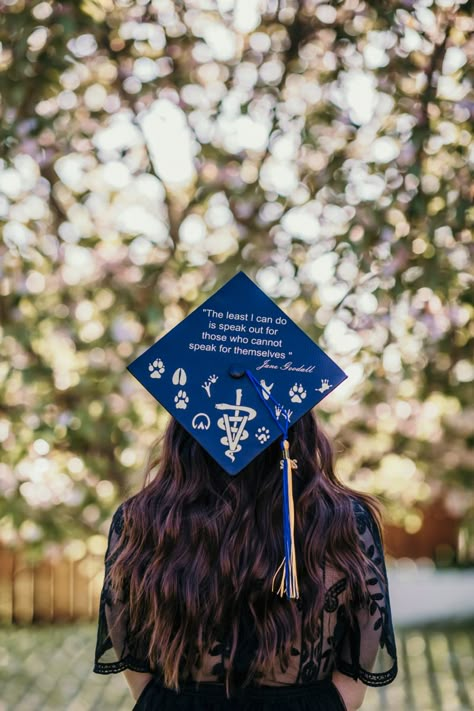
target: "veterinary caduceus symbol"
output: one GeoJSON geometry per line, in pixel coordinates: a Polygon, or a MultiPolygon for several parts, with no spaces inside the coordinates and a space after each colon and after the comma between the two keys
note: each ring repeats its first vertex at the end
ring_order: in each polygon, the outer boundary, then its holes
{"type": "Polygon", "coordinates": [[[220,443],[228,447],[224,454],[234,461],[235,459],[235,454],[242,450],[240,442],[248,438],[249,434],[245,428],[248,421],[254,419],[257,413],[255,409],[247,406],[241,405],[242,393],[242,389],[236,389],[236,400],[234,404],[220,403],[215,405],[216,409],[220,410],[224,412],[223,416],[219,418],[217,424],[219,428],[225,431],[225,436],[220,439],[220,443]],[[229,415],[225,411],[230,413],[229,415]]]}

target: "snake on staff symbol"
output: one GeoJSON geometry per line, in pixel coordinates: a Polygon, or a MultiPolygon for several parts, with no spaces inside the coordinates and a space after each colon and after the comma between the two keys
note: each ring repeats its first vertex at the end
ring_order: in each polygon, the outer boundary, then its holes
{"type": "Polygon", "coordinates": [[[223,411],[229,411],[230,414],[225,414],[217,420],[217,424],[219,428],[225,431],[225,436],[220,439],[221,444],[228,446],[224,454],[235,462],[235,454],[242,450],[240,442],[248,438],[249,434],[246,429],[247,422],[255,418],[257,413],[255,409],[241,404],[242,394],[242,389],[236,389],[236,400],[234,404],[220,403],[215,405],[216,409],[223,411]]]}

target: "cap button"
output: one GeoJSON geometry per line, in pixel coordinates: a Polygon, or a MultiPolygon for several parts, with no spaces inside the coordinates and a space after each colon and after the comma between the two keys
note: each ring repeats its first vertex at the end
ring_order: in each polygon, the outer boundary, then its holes
{"type": "Polygon", "coordinates": [[[229,374],[231,377],[236,379],[241,378],[245,375],[245,369],[243,366],[237,365],[233,365],[229,367],[229,374]]]}

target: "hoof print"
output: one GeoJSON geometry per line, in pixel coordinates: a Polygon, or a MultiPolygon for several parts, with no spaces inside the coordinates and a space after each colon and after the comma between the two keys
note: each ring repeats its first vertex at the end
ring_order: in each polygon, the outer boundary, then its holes
{"type": "Polygon", "coordinates": [[[172,377],[172,381],[173,385],[177,385],[182,386],[186,384],[187,380],[187,376],[185,371],[183,368],[180,368],[176,369],[172,377]]]}

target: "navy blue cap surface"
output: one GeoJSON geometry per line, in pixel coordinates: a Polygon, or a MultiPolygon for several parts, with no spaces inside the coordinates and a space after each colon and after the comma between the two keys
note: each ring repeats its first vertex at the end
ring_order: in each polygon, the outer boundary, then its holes
{"type": "Polygon", "coordinates": [[[126,367],[158,402],[162,404],[230,475],[236,474],[282,434],[274,419],[280,415],[275,400],[288,412],[290,426],[317,404],[349,376],[330,358],[257,286],[241,271],[176,326],[126,367]],[[249,370],[272,396],[264,395],[265,403],[245,372],[249,370]]]}

